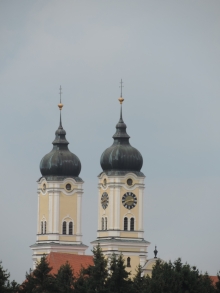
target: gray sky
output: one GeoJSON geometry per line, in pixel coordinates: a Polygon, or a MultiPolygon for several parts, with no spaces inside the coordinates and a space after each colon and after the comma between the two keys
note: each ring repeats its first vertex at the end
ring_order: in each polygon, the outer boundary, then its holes
{"type": "Polygon", "coordinates": [[[4,267],[9,269],[11,277],[21,282],[32,265],[30,245],[34,243],[36,238],[37,204],[36,181],[40,177],[39,164],[42,157],[51,150],[55,131],[58,127],[59,113],[57,106],[59,99],[59,85],[63,86],[63,124],[71,150],[80,158],[82,165],[81,176],[85,182],[83,200],[83,240],[86,245],[96,238],[97,220],[97,175],[101,172],[100,157],[103,151],[112,144],[112,136],[119,118],[119,82],[122,77],[124,84],[123,95],[125,99],[123,113],[131,143],[142,153],[144,160],[143,172],[146,176],[146,184],[144,208],[144,219],[145,239],[151,242],[149,249],[149,259],[153,256],[154,244],[158,246],[159,256],[165,260],[180,258],[213,275],[220,269],[219,207],[220,203],[220,114],[220,82],[220,1],[136,0],[91,1],[23,0],[18,1],[0,0],[0,43],[1,147],[0,158],[1,162],[0,229],[1,233],[0,256],[4,267]]]}

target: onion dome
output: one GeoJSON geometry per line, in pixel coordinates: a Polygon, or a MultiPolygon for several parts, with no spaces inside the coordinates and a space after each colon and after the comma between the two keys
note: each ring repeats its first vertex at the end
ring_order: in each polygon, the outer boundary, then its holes
{"type": "Polygon", "coordinates": [[[138,176],[144,176],[144,174],[140,171],[142,167],[143,163],[143,159],[141,153],[135,148],[130,145],[129,140],[130,136],[127,134],[126,129],[127,127],[123,120],[122,115],[122,104],[124,100],[121,93],[119,100],[121,105],[120,118],[118,123],[116,126],[116,132],[113,137],[114,141],[111,147],[107,148],[103,153],[100,160],[100,163],[103,170],[107,175],[123,175],[129,172],[135,173],[138,176]]]}
{"type": "Polygon", "coordinates": [[[63,105],[60,100],[60,104],[58,106],[60,110],[60,124],[55,134],[55,139],[52,143],[54,148],[47,154],[43,157],[40,163],[40,169],[42,176],[49,180],[62,180],[67,177],[72,177],[76,179],[76,181],[82,181],[78,176],[81,170],[81,164],[79,159],[76,155],[69,151],[68,146],[69,142],[66,139],[66,131],[62,128],[61,112],[63,105]]]}

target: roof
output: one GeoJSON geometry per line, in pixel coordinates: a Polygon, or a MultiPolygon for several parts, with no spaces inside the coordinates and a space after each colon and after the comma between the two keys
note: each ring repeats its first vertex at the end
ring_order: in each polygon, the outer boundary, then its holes
{"type": "Polygon", "coordinates": [[[210,276],[210,278],[213,282],[214,285],[219,281],[218,276],[210,276]]]}
{"type": "Polygon", "coordinates": [[[83,255],[73,254],[63,253],[51,252],[47,257],[48,263],[49,261],[49,266],[53,268],[52,269],[51,274],[56,274],[61,266],[65,264],[67,262],[69,263],[73,270],[75,275],[77,275],[82,267],[86,268],[90,265],[94,265],[93,258],[93,256],[87,255],[83,255]]]}

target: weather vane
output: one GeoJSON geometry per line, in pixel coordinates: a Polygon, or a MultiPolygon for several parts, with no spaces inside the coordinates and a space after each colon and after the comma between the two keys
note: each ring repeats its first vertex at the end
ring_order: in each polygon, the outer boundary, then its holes
{"type": "Polygon", "coordinates": [[[121,95],[119,99],[118,99],[121,105],[123,103],[124,99],[122,97],[122,88],[124,87],[123,84],[122,80],[121,78],[120,86],[119,86],[121,89],[121,95]]]}
{"type": "Polygon", "coordinates": [[[62,89],[60,85],[60,93],[59,91],[60,97],[60,104],[59,102],[58,106],[61,111],[63,107],[63,105],[61,101],[62,89]]]}

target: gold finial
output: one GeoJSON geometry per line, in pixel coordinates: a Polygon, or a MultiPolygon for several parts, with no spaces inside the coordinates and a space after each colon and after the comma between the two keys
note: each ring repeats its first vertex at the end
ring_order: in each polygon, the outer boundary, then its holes
{"type": "Polygon", "coordinates": [[[59,92],[60,96],[60,104],[59,102],[58,107],[61,111],[64,105],[61,103],[61,96],[62,92],[61,91],[62,89],[60,85],[60,94],[59,92]]]}
{"type": "Polygon", "coordinates": [[[119,86],[121,89],[121,95],[119,99],[118,99],[121,105],[123,103],[124,99],[122,96],[122,92],[123,84],[122,86],[123,83],[121,78],[120,86],[119,86]]]}
{"type": "Polygon", "coordinates": [[[121,96],[118,100],[119,100],[120,104],[122,104],[124,100],[121,96]]]}

